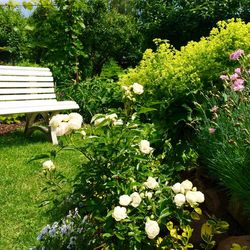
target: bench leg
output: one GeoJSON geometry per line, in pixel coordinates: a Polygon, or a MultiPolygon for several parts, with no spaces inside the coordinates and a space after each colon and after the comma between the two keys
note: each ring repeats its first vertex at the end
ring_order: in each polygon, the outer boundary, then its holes
{"type": "Polygon", "coordinates": [[[37,113],[32,113],[30,114],[26,114],[26,120],[25,131],[24,131],[27,136],[32,135],[30,134],[34,131],[31,128],[34,123],[35,120],[37,115],[39,114],[37,113]]]}

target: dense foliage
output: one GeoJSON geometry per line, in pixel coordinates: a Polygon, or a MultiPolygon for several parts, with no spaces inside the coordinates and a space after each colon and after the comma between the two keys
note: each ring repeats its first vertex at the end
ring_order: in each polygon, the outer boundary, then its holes
{"type": "Polygon", "coordinates": [[[247,50],[250,46],[250,23],[246,24],[239,20],[237,21],[231,20],[228,22],[219,22],[217,27],[212,30],[209,37],[203,38],[198,42],[190,42],[179,51],[173,48],[168,43],[156,40],[159,45],[156,53],[149,49],[145,52],[142,60],[138,66],[134,69],[129,70],[127,74],[122,76],[120,82],[123,86],[137,81],[147,87],[145,97],[148,103],[153,103],[157,109],[153,120],[157,123],[161,123],[161,127],[167,130],[178,140],[178,133],[184,136],[177,124],[182,127],[184,121],[192,122],[194,96],[198,97],[199,91],[208,91],[215,85],[220,88],[222,85],[219,79],[218,75],[225,70],[225,67],[232,70],[234,63],[227,60],[230,53],[240,47],[247,50]]]}

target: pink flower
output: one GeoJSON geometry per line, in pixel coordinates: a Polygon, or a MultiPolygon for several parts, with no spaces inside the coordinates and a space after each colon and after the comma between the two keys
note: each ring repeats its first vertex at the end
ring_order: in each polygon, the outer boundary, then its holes
{"type": "Polygon", "coordinates": [[[214,134],[216,130],[215,128],[209,128],[208,131],[210,134],[214,134]]]}
{"type": "Polygon", "coordinates": [[[236,81],[232,84],[231,88],[235,91],[242,91],[244,89],[244,85],[242,84],[244,84],[244,80],[242,79],[239,79],[235,80],[236,81]]]}
{"type": "Polygon", "coordinates": [[[235,71],[236,74],[240,75],[241,73],[241,68],[236,68],[235,71]]]}
{"type": "Polygon", "coordinates": [[[244,50],[239,49],[237,50],[230,55],[230,59],[233,60],[237,60],[244,52],[244,50]]]}
{"type": "Polygon", "coordinates": [[[234,73],[234,74],[230,76],[230,78],[233,82],[234,81],[240,76],[236,73],[234,73]]]}
{"type": "Polygon", "coordinates": [[[226,75],[221,75],[220,78],[222,80],[229,80],[229,77],[226,75]]]}
{"type": "Polygon", "coordinates": [[[214,106],[211,108],[211,112],[216,113],[218,110],[219,109],[218,106],[214,106]]]}

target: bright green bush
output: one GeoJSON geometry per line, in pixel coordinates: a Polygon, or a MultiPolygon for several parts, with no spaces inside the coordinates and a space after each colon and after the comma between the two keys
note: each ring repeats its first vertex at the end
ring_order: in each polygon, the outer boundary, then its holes
{"type": "Polygon", "coordinates": [[[174,131],[180,129],[176,125],[181,121],[185,121],[189,119],[192,112],[192,107],[193,97],[200,91],[205,91],[210,89],[212,85],[222,86],[218,79],[218,75],[226,69],[232,69],[235,63],[228,60],[229,54],[235,50],[241,48],[247,51],[250,47],[250,23],[246,24],[240,20],[230,20],[226,21],[218,22],[217,28],[212,29],[209,37],[203,38],[198,42],[190,42],[179,50],[176,50],[167,43],[157,40],[156,41],[159,45],[155,53],[150,49],[146,50],[142,60],[138,66],[134,69],[130,69],[127,74],[123,75],[120,80],[121,85],[129,84],[136,82],[146,86],[147,92],[144,96],[148,102],[157,103],[157,111],[154,117],[155,122],[160,122],[164,129],[168,128],[171,133],[177,133],[174,131]]]}
{"type": "Polygon", "coordinates": [[[224,83],[226,88],[224,92],[212,91],[211,94],[206,96],[207,102],[201,105],[196,105],[203,114],[201,123],[197,132],[197,136],[194,140],[202,163],[208,173],[227,190],[229,190],[232,197],[241,201],[248,213],[250,213],[250,192],[249,187],[250,165],[250,142],[249,138],[250,132],[250,102],[249,98],[250,68],[250,56],[244,58],[243,64],[238,66],[230,75],[223,75],[222,78],[227,79],[224,83]]]}

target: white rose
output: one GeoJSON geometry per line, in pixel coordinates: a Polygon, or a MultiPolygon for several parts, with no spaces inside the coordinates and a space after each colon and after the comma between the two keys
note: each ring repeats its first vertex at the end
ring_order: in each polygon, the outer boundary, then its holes
{"type": "Polygon", "coordinates": [[[114,114],[106,115],[106,119],[109,119],[113,121],[116,121],[118,118],[117,114],[113,113],[114,114]]]}
{"type": "Polygon", "coordinates": [[[83,130],[80,132],[83,137],[87,136],[86,135],[86,132],[83,130]]]}
{"type": "Polygon", "coordinates": [[[51,160],[46,160],[48,161],[43,162],[42,166],[44,170],[49,170],[50,171],[55,169],[55,165],[54,164],[51,160]]]}
{"type": "Polygon", "coordinates": [[[151,192],[145,192],[145,196],[149,199],[151,199],[153,195],[153,193],[151,192]]]}
{"type": "Polygon", "coordinates": [[[99,118],[94,121],[94,125],[97,126],[105,120],[105,118],[101,117],[103,118],[99,118]]]}
{"type": "Polygon", "coordinates": [[[132,85],[133,92],[138,95],[141,95],[144,91],[143,86],[141,84],[135,83],[132,85]]]}
{"type": "Polygon", "coordinates": [[[151,148],[150,146],[150,142],[146,140],[141,140],[139,144],[139,147],[140,151],[144,154],[150,154],[153,150],[152,146],[151,148]]]}
{"type": "Polygon", "coordinates": [[[181,185],[182,188],[186,190],[184,191],[188,191],[192,189],[193,185],[191,181],[187,180],[186,180],[182,182],[181,185]]]}
{"type": "Polygon", "coordinates": [[[178,182],[174,184],[171,188],[172,189],[175,194],[176,192],[176,194],[181,192],[181,184],[178,182]]]}
{"type": "Polygon", "coordinates": [[[199,191],[196,191],[195,193],[196,197],[196,201],[199,203],[203,203],[205,201],[205,197],[203,193],[199,191]]]}
{"type": "Polygon", "coordinates": [[[123,120],[120,119],[113,122],[114,127],[115,126],[119,126],[123,125],[123,120]]]}
{"type": "Polygon", "coordinates": [[[116,221],[120,221],[126,218],[127,217],[127,213],[126,213],[127,211],[125,207],[116,206],[114,209],[113,214],[112,212],[112,216],[116,221]]]}
{"type": "Polygon", "coordinates": [[[131,198],[129,195],[121,195],[119,198],[119,204],[123,206],[128,206],[130,203],[132,199],[131,198]]]}
{"type": "Polygon", "coordinates": [[[186,199],[187,201],[190,205],[191,206],[196,205],[198,201],[197,199],[197,195],[196,193],[198,192],[194,191],[187,191],[186,195],[186,199]]]}
{"type": "Polygon", "coordinates": [[[60,136],[70,133],[71,130],[67,122],[61,122],[60,124],[56,129],[56,135],[59,136],[60,136]]]}
{"type": "Polygon", "coordinates": [[[81,128],[82,122],[82,121],[75,119],[71,119],[70,121],[69,119],[68,125],[70,129],[72,129],[76,130],[81,128]]]}
{"type": "Polygon", "coordinates": [[[65,114],[60,114],[62,121],[66,122],[69,121],[70,117],[69,115],[65,114]]]}
{"type": "Polygon", "coordinates": [[[145,182],[144,183],[145,186],[150,189],[157,189],[155,188],[159,187],[159,185],[155,178],[151,177],[148,177],[147,181],[145,182]]]}
{"type": "Polygon", "coordinates": [[[132,201],[131,204],[131,206],[136,207],[138,207],[140,204],[142,200],[140,194],[137,192],[135,192],[131,194],[130,197],[132,201]]]}
{"type": "Polygon", "coordinates": [[[174,198],[174,202],[176,205],[176,206],[180,207],[181,206],[185,203],[186,199],[184,195],[182,194],[176,194],[174,198]]]}
{"type": "Polygon", "coordinates": [[[155,221],[148,219],[146,223],[145,224],[145,230],[147,235],[149,239],[153,239],[160,233],[160,229],[158,224],[157,221],[155,221]]]}
{"type": "Polygon", "coordinates": [[[69,120],[73,119],[76,120],[74,119],[81,121],[83,120],[82,116],[78,113],[70,113],[69,116],[69,120]]]}
{"type": "Polygon", "coordinates": [[[58,114],[54,116],[50,119],[49,126],[51,126],[53,128],[57,128],[60,124],[62,121],[64,117],[64,115],[60,114],[58,114]]]}

